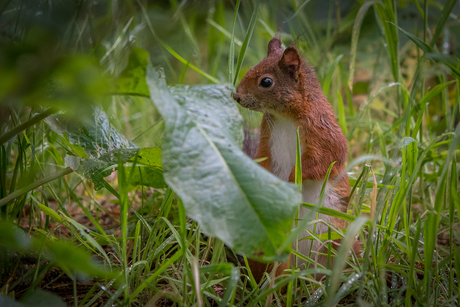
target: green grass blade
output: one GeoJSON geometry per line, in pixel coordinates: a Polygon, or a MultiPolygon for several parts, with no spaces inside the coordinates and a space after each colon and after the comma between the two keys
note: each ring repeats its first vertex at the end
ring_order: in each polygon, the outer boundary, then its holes
{"type": "Polygon", "coordinates": [[[230,278],[228,279],[227,286],[221,301],[219,304],[219,307],[223,307],[228,306],[228,304],[236,289],[236,286],[240,278],[240,273],[238,269],[234,267],[232,267],[230,275],[230,278]]]}
{"type": "Polygon", "coordinates": [[[348,228],[345,237],[342,241],[335,262],[333,266],[332,275],[330,279],[330,284],[327,290],[327,298],[324,306],[335,306],[341,298],[340,292],[336,293],[339,286],[340,280],[348,257],[347,256],[350,250],[355,242],[355,238],[364,225],[369,222],[368,218],[363,216],[359,216],[348,228]]]}
{"type": "Polygon", "coordinates": [[[295,183],[301,185],[302,183],[302,165],[301,156],[302,156],[300,143],[299,128],[298,126],[297,130],[296,139],[296,156],[295,175],[295,183]]]}
{"type": "Polygon", "coordinates": [[[255,27],[260,0],[257,0],[255,8],[253,12],[243,44],[240,50],[240,52],[238,56],[237,64],[233,81],[234,86],[235,85],[241,68],[244,57],[248,48],[248,45],[251,39],[255,27]]]}
{"type": "MultiPolygon", "coordinates": [[[[410,116],[414,116],[416,113],[418,111],[437,95],[441,93],[442,89],[443,90],[451,84],[455,82],[455,81],[445,83],[437,85],[426,94],[417,104],[412,107],[410,116]]],[[[391,132],[399,126],[404,122],[404,117],[401,117],[392,125],[390,129],[389,129],[383,134],[385,135],[391,132]]]]}
{"type": "Polygon", "coordinates": [[[228,64],[228,81],[229,83],[233,82],[234,78],[235,78],[234,71],[234,51],[235,47],[234,44],[235,36],[234,36],[236,20],[238,12],[239,7],[241,0],[237,0],[234,12],[232,26],[232,31],[230,39],[229,55],[228,64]]]}
{"type": "Polygon", "coordinates": [[[47,215],[51,217],[55,220],[59,222],[59,223],[63,223],[64,221],[64,219],[53,210],[42,204],[37,204],[38,208],[42,211],[47,215]]]}
{"type": "Polygon", "coordinates": [[[161,45],[177,59],[181,62],[197,72],[208,79],[214,83],[220,83],[220,81],[214,77],[208,74],[195,66],[191,64],[177,53],[165,43],[161,41],[159,41],[161,45]]]}
{"type": "MultiPolygon", "coordinates": [[[[238,45],[242,45],[243,42],[236,38],[237,37],[233,34],[235,33],[231,33],[221,26],[214,21],[210,19],[206,19],[206,23],[207,22],[214,27],[223,34],[224,34],[225,37],[229,38],[231,43],[231,47],[233,46],[233,57],[234,55],[234,47],[235,43],[238,45]]],[[[229,81],[230,83],[233,79],[233,76],[229,81]]],[[[230,50],[229,52],[229,57],[230,55],[230,50]]],[[[233,71],[233,67],[232,65],[232,69],[233,71]]],[[[238,0],[240,1],[242,0],[238,0]]]]}
{"type": "MultiPolygon", "coordinates": [[[[421,49],[427,54],[439,54],[429,45],[428,45],[419,39],[414,35],[406,31],[395,24],[390,22],[390,23],[402,32],[411,40],[421,49]]],[[[459,69],[452,64],[450,60],[449,60],[444,57],[439,57],[433,56],[433,60],[443,63],[451,69],[453,74],[458,78],[460,78],[460,69],[459,69]]]]}
{"type": "Polygon", "coordinates": [[[346,221],[353,222],[356,218],[355,216],[329,208],[325,207],[317,207],[316,205],[307,203],[302,203],[302,206],[309,209],[319,213],[325,215],[341,219],[346,221]]]}
{"type": "Polygon", "coordinates": [[[133,250],[132,263],[134,263],[136,262],[136,258],[139,246],[139,241],[140,233],[141,223],[139,220],[136,224],[136,226],[134,234],[134,243],[133,250]]]}
{"type": "Polygon", "coordinates": [[[449,152],[444,162],[443,168],[437,184],[437,191],[435,199],[435,204],[434,211],[428,213],[428,218],[425,225],[425,243],[424,247],[425,255],[425,274],[424,278],[425,282],[425,291],[429,291],[431,272],[431,265],[437,238],[436,236],[440,221],[443,201],[445,196],[446,186],[446,177],[452,157],[460,142],[460,123],[456,129],[454,137],[449,146],[449,152]]]}
{"type": "Polygon", "coordinates": [[[436,53],[434,49],[430,46],[411,33],[406,31],[400,27],[395,24],[391,22],[388,22],[398,29],[404,34],[411,40],[421,49],[426,53],[436,53]]]}
{"type": "Polygon", "coordinates": [[[342,54],[336,57],[336,58],[331,65],[325,78],[323,82],[323,91],[326,96],[328,96],[330,84],[331,84],[333,74],[337,67],[339,63],[343,56],[342,54]]]}
{"type": "Polygon", "coordinates": [[[336,162],[337,161],[335,161],[331,163],[326,174],[325,178],[324,178],[322,187],[319,198],[318,205],[318,206],[322,206],[323,201],[326,190],[326,186],[328,182],[329,178],[332,168],[336,162]]]}
{"type": "Polygon", "coordinates": [[[16,191],[1,199],[0,200],[0,207],[2,207],[12,200],[34,189],[51,181],[62,177],[73,172],[73,170],[69,167],[65,168],[65,169],[58,171],[32,183],[16,191]]]}
{"type": "Polygon", "coordinates": [[[437,24],[435,32],[430,43],[430,47],[433,47],[438,39],[451,12],[457,1],[458,0],[447,0],[447,1],[444,5],[440,16],[437,24]]]}
{"type": "MultiPolygon", "coordinates": [[[[410,260],[410,267],[408,275],[408,284],[409,288],[416,289],[416,286],[414,281],[415,267],[415,258],[416,258],[419,241],[419,239],[421,231],[421,222],[420,218],[417,222],[416,228],[416,232],[413,240],[413,244],[411,249],[410,260]]],[[[410,301],[412,291],[413,290],[407,292],[409,293],[406,296],[406,307],[411,306],[411,299],[410,301]]]]}
{"type": "Polygon", "coordinates": [[[157,269],[154,273],[144,280],[141,285],[138,286],[133,292],[130,297],[130,301],[133,301],[136,296],[146,287],[152,282],[164,271],[171,266],[171,264],[178,260],[183,254],[183,249],[179,249],[174,255],[161,265],[161,267],[157,269]]]}
{"type": "Polygon", "coordinates": [[[57,112],[58,110],[54,108],[49,108],[47,109],[41,113],[34,116],[25,122],[10,130],[4,134],[0,136],[0,144],[2,144],[10,139],[22,131],[36,124],[45,118],[57,112]]]}
{"type": "Polygon", "coordinates": [[[338,105],[339,121],[339,125],[341,128],[344,135],[347,135],[348,133],[347,125],[346,121],[344,104],[343,103],[343,99],[341,94],[339,90],[337,93],[338,101],[338,105]]]}
{"type": "Polygon", "coordinates": [[[458,180],[454,174],[458,174],[457,169],[456,162],[454,158],[454,162],[452,164],[451,186],[450,190],[452,202],[457,210],[457,216],[460,221],[460,197],[458,193],[457,194],[458,189],[457,184],[458,184],[458,180]]]}
{"type": "MultiPolygon", "coordinates": [[[[458,246],[454,246],[454,264],[457,276],[460,276],[460,250],[458,246]]],[[[458,293],[460,293],[460,283],[458,283],[458,293]]]]}
{"type": "Polygon", "coordinates": [[[129,276],[127,248],[128,216],[128,202],[127,181],[125,169],[119,152],[118,157],[118,183],[120,198],[120,217],[121,223],[122,245],[121,249],[123,271],[124,281],[124,297],[126,301],[129,297],[129,276]]]}
{"type": "Polygon", "coordinates": [[[349,71],[349,75],[347,83],[349,89],[351,90],[353,86],[353,81],[357,48],[358,41],[361,28],[362,22],[365,16],[371,5],[373,5],[375,1],[370,1],[364,3],[359,10],[354,22],[352,34],[351,48],[350,57],[349,71]]]}
{"type": "MultiPolygon", "coordinates": [[[[298,126],[296,137],[296,153],[295,176],[295,183],[299,185],[302,191],[302,155],[300,141],[300,132],[298,126]]],[[[293,296],[293,289],[297,288],[296,285],[296,281],[288,283],[287,302],[287,306],[292,306],[293,296]]],[[[299,215],[300,206],[296,211],[294,222],[296,228],[298,225],[299,215]]],[[[294,267],[297,267],[297,257],[294,255],[293,263],[294,267]]],[[[298,238],[296,238],[294,244],[295,242],[295,250],[298,251],[298,238]]],[[[294,271],[291,273],[294,274],[294,271]]]]}
{"type": "Polygon", "coordinates": [[[374,2],[374,7],[377,13],[380,22],[383,29],[383,34],[385,38],[387,44],[386,48],[390,56],[390,65],[392,72],[393,77],[395,82],[400,82],[399,64],[399,60],[398,49],[399,39],[397,31],[389,23],[395,23],[396,21],[392,3],[388,0],[384,0],[384,4],[378,2],[374,2]]]}

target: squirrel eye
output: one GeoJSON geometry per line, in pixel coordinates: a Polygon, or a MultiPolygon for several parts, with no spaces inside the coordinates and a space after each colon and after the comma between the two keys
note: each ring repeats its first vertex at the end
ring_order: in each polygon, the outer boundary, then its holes
{"type": "Polygon", "coordinates": [[[267,77],[266,77],[262,79],[260,83],[260,86],[267,88],[271,86],[273,84],[273,80],[271,78],[267,77]]]}

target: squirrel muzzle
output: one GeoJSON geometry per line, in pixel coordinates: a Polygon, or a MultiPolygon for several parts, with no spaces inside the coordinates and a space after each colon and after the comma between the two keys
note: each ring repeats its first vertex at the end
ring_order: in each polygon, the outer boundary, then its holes
{"type": "Polygon", "coordinates": [[[239,94],[235,92],[234,94],[233,92],[233,99],[239,103],[241,103],[241,98],[239,94]]]}

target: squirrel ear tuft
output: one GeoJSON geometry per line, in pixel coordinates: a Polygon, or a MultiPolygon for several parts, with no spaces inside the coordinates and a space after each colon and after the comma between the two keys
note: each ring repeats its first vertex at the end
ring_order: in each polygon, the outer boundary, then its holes
{"type": "Polygon", "coordinates": [[[289,46],[284,52],[284,53],[279,63],[280,68],[281,68],[285,70],[289,73],[293,75],[297,72],[299,71],[302,61],[302,59],[299,52],[296,47],[292,46],[289,46]]]}
{"type": "Polygon", "coordinates": [[[273,37],[270,41],[268,45],[268,51],[267,56],[269,56],[275,54],[281,54],[283,51],[281,40],[277,37],[273,37]]]}

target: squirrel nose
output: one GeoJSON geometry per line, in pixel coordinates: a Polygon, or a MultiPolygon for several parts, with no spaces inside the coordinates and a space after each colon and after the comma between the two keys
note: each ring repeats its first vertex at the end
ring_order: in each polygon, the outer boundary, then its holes
{"type": "Polygon", "coordinates": [[[241,102],[241,99],[237,93],[233,93],[233,99],[239,103],[241,102]]]}

